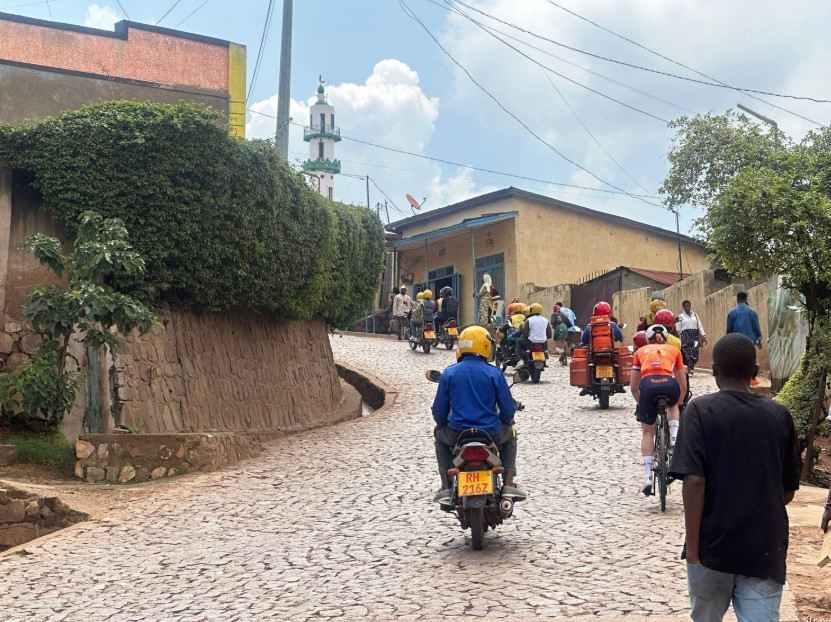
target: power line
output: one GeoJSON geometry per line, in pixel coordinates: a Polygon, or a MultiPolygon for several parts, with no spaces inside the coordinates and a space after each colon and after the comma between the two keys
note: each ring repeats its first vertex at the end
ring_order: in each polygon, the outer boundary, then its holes
{"type": "Polygon", "coordinates": [[[116,1],[118,5],[121,9],[128,21],[130,20],[130,18],[123,6],[121,2],[121,0],[116,0],[116,1]]]}
{"type": "Polygon", "coordinates": [[[168,9],[156,23],[155,25],[159,24],[175,9],[178,4],[180,4],[181,0],[176,0],[172,6],[168,9]]]}
{"type": "MultiPolygon", "coordinates": [[[[476,22],[481,27],[500,34],[518,43],[576,68],[634,92],[687,113],[696,114],[695,111],[689,109],[670,101],[621,81],[568,60],[551,52],[512,35],[502,30],[476,22]]],[[[463,15],[472,21],[472,19],[454,7],[454,12],[460,15],[463,15]]],[[[427,0],[436,4],[433,0],[427,0]]]]}
{"type": "Polygon", "coordinates": [[[178,29],[183,23],[187,21],[195,14],[205,6],[210,0],[205,0],[201,4],[183,19],[173,27],[178,29]]]}
{"type": "Polygon", "coordinates": [[[717,82],[700,80],[633,64],[607,57],[574,47],[544,36],[504,20],[465,3],[460,0],[451,0],[486,17],[520,31],[563,48],[595,58],[647,72],[714,87],[727,89],[776,97],[807,101],[818,103],[831,103],[831,100],[822,99],[806,96],[792,95],[739,87],[717,82]]]}
{"type": "Polygon", "coordinates": [[[545,76],[562,100],[563,102],[586,132],[598,146],[617,166],[625,175],[646,192],[651,192],[646,188],[627,171],[611,154],[600,142],[588,128],[568,102],[560,90],[552,80],[548,74],[544,72],[545,76]]]}
{"type": "Polygon", "coordinates": [[[398,208],[394,202],[377,183],[373,178],[367,176],[372,183],[384,196],[397,211],[403,215],[407,216],[407,214],[398,208]]]}
{"type": "MultiPolygon", "coordinates": [[[[673,59],[644,45],[632,39],[620,34],[569,9],[562,6],[553,0],[546,0],[552,5],[614,36],[632,44],[658,57],[703,77],[727,87],[730,86],[720,80],[673,59]]],[[[757,96],[733,87],[729,87],[739,92],[743,92],[749,97],[814,124],[822,127],[823,124],[773,103],[767,101],[757,96]]]]}
{"type": "MultiPolygon", "coordinates": [[[[498,98],[477,81],[470,73],[439,41],[418,17],[406,4],[403,0],[399,0],[399,4],[408,16],[418,22],[428,35],[453,63],[463,71],[473,83],[498,105],[504,112],[510,116],[536,139],[559,156],[577,168],[585,172],[603,184],[630,196],[636,196],[623,189],[603,179],[591,171],[566,156],[536,133],[524,122],[501,103],[498,98]]],[[[660,205],[639,198],[639,200],[650,205],[660,207],[660,205]]]]}
{"type": "Polygon", "coordinates": [[[247,100],[250,100],[251,96],[256,84],[264,50],[267,40],[274,7],[274,0],[269,0],[267,11],[258,51],[252,75],[252,79],[247,96],[247,100]]]}
{"type": "MultiPolygon", "coordinates": [[[[625,107],[655,119],[664,123],[668,123],[669,121],[636,107],[616,99],[581,83],[543,64],[531,57],[493,33],[490,28],[474,19],[465,13],[451,6],[457,14],[466,18],[496,39],[525,58],[536,64],[545,70],[559,76],[568,81],[625,107]]],[[[434,0],[427,0],[432,3],[437,4],[434,0]]],[[[449,0],[445,0],[446,3],[449,7],[449,0]]]]}
{"type": "MultiPolygon", "coordinates": [[[[505,172],[472,165],[412,152],[351,137],[341,134],[341,139],[400,154],[461,168],[465,168],[496,175],[517,179],[561,187],[571,188],[608,194],[623,195],[638,199],[644,198],[659,199],[660,197],[653,195],[642,195],[630,193],[625,191],[604,189],[553,181],[505,172]]],[[[249,108],[248,112],[274,119],[278,117],[249,108]]],[[[290,124],[300,127],[305,127],[302,123],[292,122],[290,124]]]]}

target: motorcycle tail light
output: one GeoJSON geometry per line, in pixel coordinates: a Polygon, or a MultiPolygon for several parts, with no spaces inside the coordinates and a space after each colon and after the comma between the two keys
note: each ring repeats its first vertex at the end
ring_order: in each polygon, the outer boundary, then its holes
{"type": "Polygon", "coordinates": [[[433,331],[433,327],[432,323],[427,323],[426,326],[426,330],[429,331],[433,331]]]}
{"type": "Polygon", "coordinates": [[[531,351],[537,352],[545,350],[542,344],[535,344],[531,346],[531,351]]]}
{"type": "Polygon", "coordinates": [[[483,462],[487,460],[490,454],[486,447],[478,445],[471,446],[464,447],[461,453],[461,457],[467,462],[483,462]]]}
{"type": "Polygon", "coordinates": [[[456,327],[457,325],[456,321],[454,320],[450,320],[448,324],[449,327],[456,327]]]}

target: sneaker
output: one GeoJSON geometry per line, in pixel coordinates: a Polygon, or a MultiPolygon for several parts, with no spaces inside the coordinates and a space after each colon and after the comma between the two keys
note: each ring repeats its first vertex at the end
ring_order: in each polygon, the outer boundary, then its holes
{"type": "Polygon", "coordinates": [[[642,489],[642,493],[646,496],[650,496],[654,493],[653,492],[652,482],[651,479],[647,481],[645,479],[642,489]]]}
{"type": "Polygon", "coordinates": [[[501,491],[501,496],[511,498],[516,502],[517,501],[525,500],[527,498],[527,494],[519,488],[515,487],[510,487],[503,484],[501,491]]]}
{"type": "Polygon", "coordinates": [[[437,502],[442,505],[451,505],[452,501],[452,489],[444,489],[439,491],[435,494],[433,498],[433,502],[437,502]]]}

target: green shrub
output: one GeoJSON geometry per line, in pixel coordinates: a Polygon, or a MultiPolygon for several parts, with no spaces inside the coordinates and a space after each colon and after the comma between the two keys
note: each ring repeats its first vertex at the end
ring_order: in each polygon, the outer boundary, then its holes
{"type": "Polygon", "coordinates": [[[53,211],[70,238],[75,236],[79,215],[92,209],[106,218],[121,218],[129,231],[135,250],[146,260],[146,273],[119,277],[117,289],[176,309],[222,311],[240,306],[274,313],[283,319],[303,319],[319,316],[340,327],[361,314],[377,289],[383,258],[383,228],[377,217],[368,210],[330,202],[309,187],[268,142],[236,139],[218,122],[218,113],[191,104],[171,105],[133,102],[107,102],[16,126],[0,125],[0,161],[33,175],[32,185],[42,193],[44,207],[53,211]]]}
{"type": "Polygon", "coordinates": [[[14,436],[3,441],[18,446],[19,450],[18,462],[38,464],[55,469],[67,474],[71,473],[74,467],[75,457],[74,447],[60,432],[49,435],[14,436]]]}

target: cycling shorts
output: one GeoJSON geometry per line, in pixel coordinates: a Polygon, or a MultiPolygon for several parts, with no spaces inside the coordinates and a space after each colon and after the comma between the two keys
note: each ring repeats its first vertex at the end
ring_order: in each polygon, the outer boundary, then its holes
{"type": "Polygon", "coordinates": [[[668,406],[676,405],[680,397],[680,386],[674,376],[656,374],[641,379],[639,384],[640,396],[636,411],[636,421],[649,425],[655,424],[658,410],[656,399],[665,396],[668,400],[668,406]]]}

